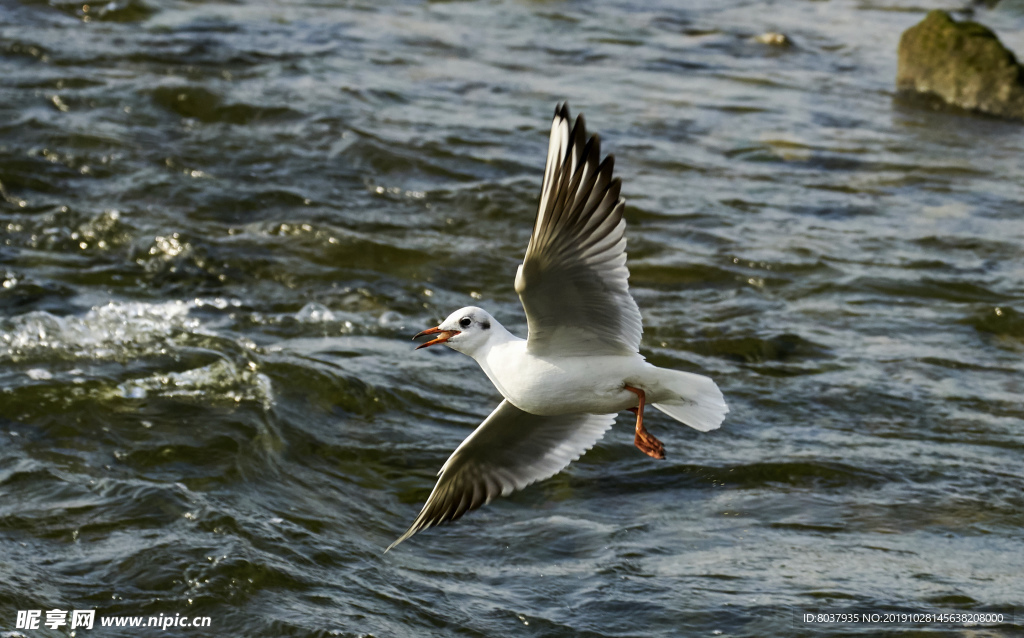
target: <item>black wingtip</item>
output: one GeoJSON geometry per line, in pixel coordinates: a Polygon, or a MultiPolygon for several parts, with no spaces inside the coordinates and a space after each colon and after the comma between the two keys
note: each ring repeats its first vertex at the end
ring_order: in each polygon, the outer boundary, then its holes
{"type": "Polygon", "coordinates": [[[613,195],[614,199],[619,200],[619,194],[621,191],[621,178],[615,176],[610,182],[607,190],[613,195]]]}
{"type": "Polygon", "coordinates": [[[583,149],[586,143],[587,136],[585,120],[583,114],[578,114],[569,135],[570,145],[578,155],[582,154],[583,149]]]}
{"type": "Polygon", "coordinates": [[[592,160],[600,166],[601,139],[600,135],[596,133],[591,135],[587,145],[593,148],[593,156],[592,160]]]}
{"type": "Polygon", "coordinates": [[[564,101],[566,102],[561,102],[556,105],[554,117],[556,119],[563,119],[567,121],[571,120],[569,105],[568,101],[564,101]]]}

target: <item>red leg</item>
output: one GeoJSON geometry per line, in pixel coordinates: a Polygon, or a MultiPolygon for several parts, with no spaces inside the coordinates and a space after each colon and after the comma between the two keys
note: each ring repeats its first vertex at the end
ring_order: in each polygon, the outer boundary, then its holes
{"type": "Polygon", "coordinates": [[[638,399],[638,407],[634,408],[629,408],[629,410],[637,415],[635,437],[634,442],[636,447],[652,458],[661,459],[665,459],[664,447],[661,442],[647,431],[643,424],[643,412],[645,404],[645,392],[640,389],[631,387],[627,385],[625,389],[637,395],[638,399]]]}

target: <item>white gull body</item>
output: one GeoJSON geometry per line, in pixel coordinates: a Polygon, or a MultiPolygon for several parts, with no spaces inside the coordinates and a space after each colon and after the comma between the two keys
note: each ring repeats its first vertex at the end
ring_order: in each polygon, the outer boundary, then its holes
{"type": "Polygon", "coordinates": [[[538,355],[530,352],[527,341],[510,333],[485,311],[474,306],[458,310],[451,318],[458,320],[467,317],[475,319],[474,324],[491,323],[488,331],[480,330],[484,340],[475,342],[447,339],[448,346],[474,358],[503,397],[519,409],[534,415],[550,416],[579,413],[604,414],[619,412],[637,406],[637,395],[624,388],[628,386],[644,390],[649,402],[656,404],[665,401],[678,402],[681,397],[676,387],[680,374],[696,382],[707,377],[662,369],[652,365],[637,353],[629,355],[580,355],[576,356],[538,355]]]}
{"type": "Polygon", "coordinates": [[[526,312],[530,335],[525,340],[512,334],[482,308],[468,307],[455,311],[438,326],[419,333],[438,336],[419,348],[442,343],[473,358],[505,399],[453,453],[442,467],[437,484],[410,529],[391,545],[388,550],[423,529],[455,519],[499,496],[552,476],[590,449],[613,423],[617,412],[629,409],[637,411],[637,447],[654,458],[664,458],[661,444],[641,427],[644,401],[700,432],[718,428],[729,410],[715,382],[705,376],[655,367],[638,354],[642,331],[640,311],[628,291],[623,210],[619,179],[612,177],[614,160],[610,155],[601,162],[599,137],[587,137],[582,115],[571,128],[567,105],[560,105],[555,112],[537,218],[524,259],[516,274],[515,287],[526,312]]]}

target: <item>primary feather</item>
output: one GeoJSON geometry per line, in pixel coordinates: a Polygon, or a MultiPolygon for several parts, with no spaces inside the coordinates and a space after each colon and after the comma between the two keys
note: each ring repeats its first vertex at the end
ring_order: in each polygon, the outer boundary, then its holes
{"type": "Polygon", "coordinates": [[[620,196],[620,179],[613,178],[614,158],[611,154],[600,162],[600,138],[595,134],[588,139],[583,115],[578,116],[570,131],[568,106],[563,104],[556,108],[537,217],[524,260],[516,275],[515,286],[526,312],[529,329],[528,349],[538,355],[609,354],[633,354],[638,352],[642,334],[642,324],[639,310],[628,289],[629,272],[626,266],[624,201],[620,196]]]}

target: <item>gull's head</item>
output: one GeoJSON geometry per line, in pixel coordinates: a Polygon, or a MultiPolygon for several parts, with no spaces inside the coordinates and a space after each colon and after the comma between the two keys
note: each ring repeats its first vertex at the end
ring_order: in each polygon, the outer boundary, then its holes
{"type": "Polygon", "coordinates": [[[494,318],[481,308],[471,306],[462,308],[452,313],[436,327],[425,330],[417,334],[413,338],[429,335],[437,335],[431,340],[420,344],[417,349],[439,344],[443,344],[455,350],[471,356],[490,339],[495,327],[500,327],[494,318]]]}

